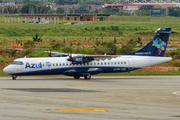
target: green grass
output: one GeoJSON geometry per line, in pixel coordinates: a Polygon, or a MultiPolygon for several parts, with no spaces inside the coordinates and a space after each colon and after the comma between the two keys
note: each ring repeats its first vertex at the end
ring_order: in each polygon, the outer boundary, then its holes
{"type": "Polygon", "coordinates": [[[5,73],[0,71],[0,76],[11,76],[5,73]]]}

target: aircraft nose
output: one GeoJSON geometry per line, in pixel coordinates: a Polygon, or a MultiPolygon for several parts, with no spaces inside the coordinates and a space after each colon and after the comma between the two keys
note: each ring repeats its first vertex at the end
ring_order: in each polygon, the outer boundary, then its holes
{"type": "Polygon", "coordinates": [[[3,72],[8,74],[9,70],[8,67],[5,67],[3,70],[3,72]]]}

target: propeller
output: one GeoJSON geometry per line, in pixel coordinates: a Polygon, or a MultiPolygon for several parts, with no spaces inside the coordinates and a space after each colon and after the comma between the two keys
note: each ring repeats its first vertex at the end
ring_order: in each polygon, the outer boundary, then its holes
{"type": "Polygon", "coordinates": [[[51,53],[51,49],[50,48],[50,53],[47,54],[49,55],[47,56],[52,57],[51,53]]]}

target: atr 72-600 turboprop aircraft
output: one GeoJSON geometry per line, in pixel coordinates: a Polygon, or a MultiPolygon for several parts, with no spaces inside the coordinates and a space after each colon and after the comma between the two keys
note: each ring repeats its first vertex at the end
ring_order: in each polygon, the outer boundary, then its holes
{"type": "Polygon", "coordinates": [[[134,52],[122,55],[87,55],[73,54],[69,56],[68,54],[58,53],[55,54],[54,57],[50,57],[30,58],[20,58],[15,60],[9,65],[3,69],[4,72],[8,74],[12,75],[12,79],[15,80],[17,76],[30,75],[42,75],[63,74],[68,76],[72,76],[76,79],[79,79],[82,75],[86,79],[91,79],[91,75],[93,75],[101,73],[116,73],[127,72],[158,64],[170,61],[173,59],[170,57],[164,57],[169,37],[171,32],[171,28],[159,28],[156,32],[156,33],[152,41],[151,41],[144,47],[141,50],[134,52]]]}

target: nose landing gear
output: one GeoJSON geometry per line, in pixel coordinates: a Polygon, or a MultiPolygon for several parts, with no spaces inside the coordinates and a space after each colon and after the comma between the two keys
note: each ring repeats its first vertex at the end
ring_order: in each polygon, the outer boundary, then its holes
{"type": "Polygon", "coordinates": [[[16,80],[17,76],[16,75],[12,75],[12,80],[16,80]]]}

